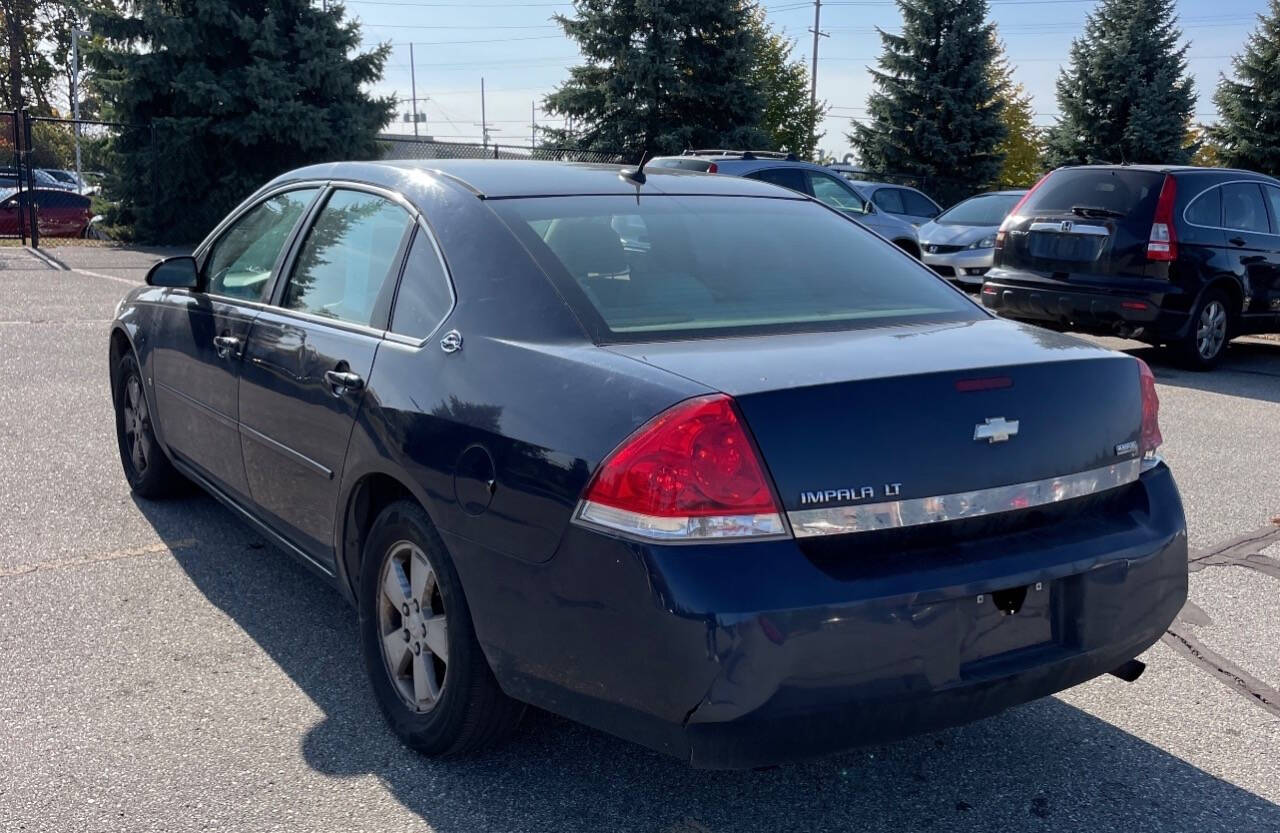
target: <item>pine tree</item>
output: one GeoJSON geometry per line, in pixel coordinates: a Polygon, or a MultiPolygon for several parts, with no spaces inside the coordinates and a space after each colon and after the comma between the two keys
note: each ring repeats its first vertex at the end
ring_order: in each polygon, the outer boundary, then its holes
{"type": "Polygon", "coordinates": [[[772,30],[762,10],[757,10],[753,17],[757,32],[757,52],[752,73],[752,81],[763,97],[764,103],[760,126],[767,137],[767,149],[791,151],[801,158],[812,158],[818,141],[824,134],[817,129],[826,111],[826,102],[811,103],[810,78],[809,69],[802,60],[793,60],[794,41],[772,30]]]}
{"type": "Polygon", "coordinates": [[[754,8],[747,0],[574,0],[574,17],[555,16],[567,35],[575,40],[588,63],[570,69],[570,78],[543,101],[546,112],[572,119],[573,129],[548,130],[549,141],[586,148],[652,154],[676,153],[691,147],[758,147],[768,141],[759,127],[764,100],[750,78],[757,51],[757,33],[751,22],[754,8]]]}
{"type": "Polygon", "coordinates": [[[992,82],[996,89],[996,97],[1002,101],[1001,118],[1006,131],[1004,140],[996,147],[1003,161],[996,180],[999,185],[1022,185],[1034,183],[1043,172],[1041,131],[1034,125],[1034,107],[1032,97],[1013,77],[1013,67],[1008,63],[1003,42],[997,42],[997,58],[992,64],[992,82]]]}
{"type": "Polygon", "coordinates": [[[1222,77],[1214,97],[1221,121],[1208,131],[1223,164],[1280,176],[1280,0],[1270,0],[1268,15],[1259,17],[1259,25],[1246,42],[1244,52],[1233,60],[1235,79],[1222,77]]]}
{"type": "Polygon", "coordinates": [[[1185,163],[1192,152],[1184,142],[1195,104],[1194,84],[1187,72],[1186,50],[1175,12],[1175,0],[1103,0],[1088,17],[1083,35],[1072,42],[1068,67],[1063,69],[1056,84],[1060,115],[1057,125],[1049,131],[1047,158],[1053,165],[1090,162],[1185,163]]]}
{"type": "Polygon", "coordinates": [[[229,210],[267,180],[284,171],[310,163],[377,156],[376,134],[391,118],[394,101],[370,97],[362,88],[380,78],[388,47],[356,55],[360,42],[358,25],[343,20],[344,8],[336,2],[323,10],[308,0],[135,0],[129,13],[95,14],[92,29],[101,37],[90,52],[108,118],[138,126],[125,130],[110,144],[114,170],[106,191],[120,202],[114,222],[130,227],[138,240],[186,242],[199,239],[229,210]]]}

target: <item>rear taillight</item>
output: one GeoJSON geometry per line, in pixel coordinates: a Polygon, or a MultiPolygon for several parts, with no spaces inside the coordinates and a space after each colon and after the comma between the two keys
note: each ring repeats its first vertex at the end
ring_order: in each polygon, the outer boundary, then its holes
{"type": "Polygon", "coordinates": [[[1017,221],[1021,210],[1035,192],[1055,172],[1051,171],[1042,177],[1028,190],[1011,211],[1007,215],[997,231],[994,249],[999,250],[1003,248],[1007,230],[1017,221]]]}
{"type": "Polygon", "coordinates": [[[718,165],[714,162],[710,162],[706,171],[706,172],[713,174],[718,172],[718,165]]]}
{"type": "Polygon", "coordinates": [[[1142,422],[1139,443],[1139,454],[1145,459],[1154,459],[1156,450],[1163,442],[1159,424],[1159,402],[1154,376],[1149,366],[1142,359],[1138,359],[1142,409],[1142,422]]]}
{"type": "Polygon", "coordinates": [[[784,535],[781,513],[766,479],[764,468],[730,397],[717,393],[680,402],[643,425],[605,459],[590,482],[576,511],[577,520],[650,539],[680,541],[784,535]]]}
{"type": "Polygon", "coordinates": [[[1174,204],[1176,196],[1176,179],[1171,175],[1166,174],[1157,202],[1147,248],[1147,259],[1153,261],[1174,261],[1177,256],[1177,244],[1174,220],[1174,204]]]}

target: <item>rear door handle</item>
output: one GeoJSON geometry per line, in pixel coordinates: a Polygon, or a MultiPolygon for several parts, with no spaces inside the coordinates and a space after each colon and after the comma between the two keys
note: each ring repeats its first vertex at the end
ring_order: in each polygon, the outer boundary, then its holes
{"type": "Polygon", "coordinates": [[[1242,247],[1246,245],[1247,241],[1243,238],[1237,236],[1230,239],[1227,241],[1238,247],[1242,247]]]}
{"type": "Polygon", "coordinates": [[[330,370],[325,372],[324,379],[333,396],[340,397],[349,393],[356,393],[363,389],[364,381],[360,375],[350,371],[330,370]]]}
{"type": "Polygon", "coordinates": [[[237,353],[241,343],[239,338],[232,336],[223,335],[214,337],[213,342],[215,351],[219,358],[225,359],[237,353]]]}

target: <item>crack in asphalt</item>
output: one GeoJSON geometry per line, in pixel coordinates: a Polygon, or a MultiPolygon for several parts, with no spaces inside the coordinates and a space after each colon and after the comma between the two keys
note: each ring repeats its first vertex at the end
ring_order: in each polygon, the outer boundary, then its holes
{"type": "Polygon", "coordinates": [[[41,562],[8,568],[0,567],[0,578],[10,578],[43,571],[72,568],[119,560],[172,552],[195,547],[198,543],[197,539],[189,538],[154,544],[141,547],[118,550],[106,553],[74,558],[41,562]]]}
{"type": "MultiPolygon", "coordinates": [[[[1280,718],[1280,691],[1211,649],[1198,639],[1175,624],[1168,628],[1161,641],[1192,664],[1217,679],[1238,695],[1280,718]]],[[[1280,542],[1280,517],[1276,517],[1272,525],[1238,537],[1193,555],[1189,560],[1189,572],[1197,572],[1207,567],[1226,566],[1243,567],[1280,580],[1280,560],[1263,555],[1261,551],[1272,544],[1280,542]]],[[[1212,619],[1197,605],[1189,599],[1176,620],[1191,627],[1212,625],[1212,619]]]]}

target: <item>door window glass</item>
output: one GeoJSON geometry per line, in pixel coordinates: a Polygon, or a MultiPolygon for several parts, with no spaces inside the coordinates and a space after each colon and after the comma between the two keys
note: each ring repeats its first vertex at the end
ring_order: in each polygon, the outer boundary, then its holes
{"type": "Polygon", "coordinates": [[[233,223],[214,244],[205,263],[204,271],[209,293],[256,301],[264,300],[276,261],[292,230],[314,198],[318,188],[291,191],[277,195],[257,205],[233,223]]]}
{"type": "Polygon", "coordinates": [[[774,184],[802,193],[806,192],[804,177],[800,170],[793,168],[771,168],[748,173],[746,177],[774,184]]]}
{"type": "Polygon", "coordinates": [[[394,277],[392,269],[411,219],[403,208],[381,197],[360,191],[336,190],[330,197],[307,234],[286,288],[282,304],[285,308],[371,327],[375,322],[375,312],[381,307],[384,324],[387,307],[378,302],[388,300],[394,277]]]}
{"type": "Polygon", "coordinates": [[[1268,233],[1269,225],[1260,187],[1254,183],[1232,183],[1223,186],[1223,225],[1229,229],[1268,233]]]}
{"type": "Polygon", "coordinates": [[[1197,225],[1217,228],[1222,225],[1222,188],[1214,187],[1209,189],[1195,199],[1188,208],[1185,215],[1188,222],[1197,225]]]}
{"type": "Polygon", "coordinates": [[[876,191],[872,198],[873,202],[879,207],[885,211],[896,214],[900,214],[907,213],[903,204],[900,190],[895,188],[883,188],[876,191]]]}
{"type": "Polygon", "coordinates": [[[396,333],[416,338],[425,338],[436,328],[448,313],[452,305],[452,295],[442,262],[428,234],[418,229],[411,245],[395,303],[390,329],[396,333]]]}
{"type": "Polygon", "coordinates": [[[809,172],[808,176],[813,195],[817,200],[839,210],[865,213],[864,201],[850,189],[832,177],[821,173],[809,172]]]}
{"type": "Polygon", "coordinates": [[[916,217],[931,218],[939,214],[939,208],[927,198],[918,192],[907,189],[900,189],[899,193],[903,202],[906,213],[916,217]]]}
{"type": "Polygon", "coordinates": [[[1276,235],[1280,235],[1280,187],[1272,186],[1267,185],[1264,189],[1267,197],[1270,210],[1271,226],[1271,232],[1276,235]]]}

